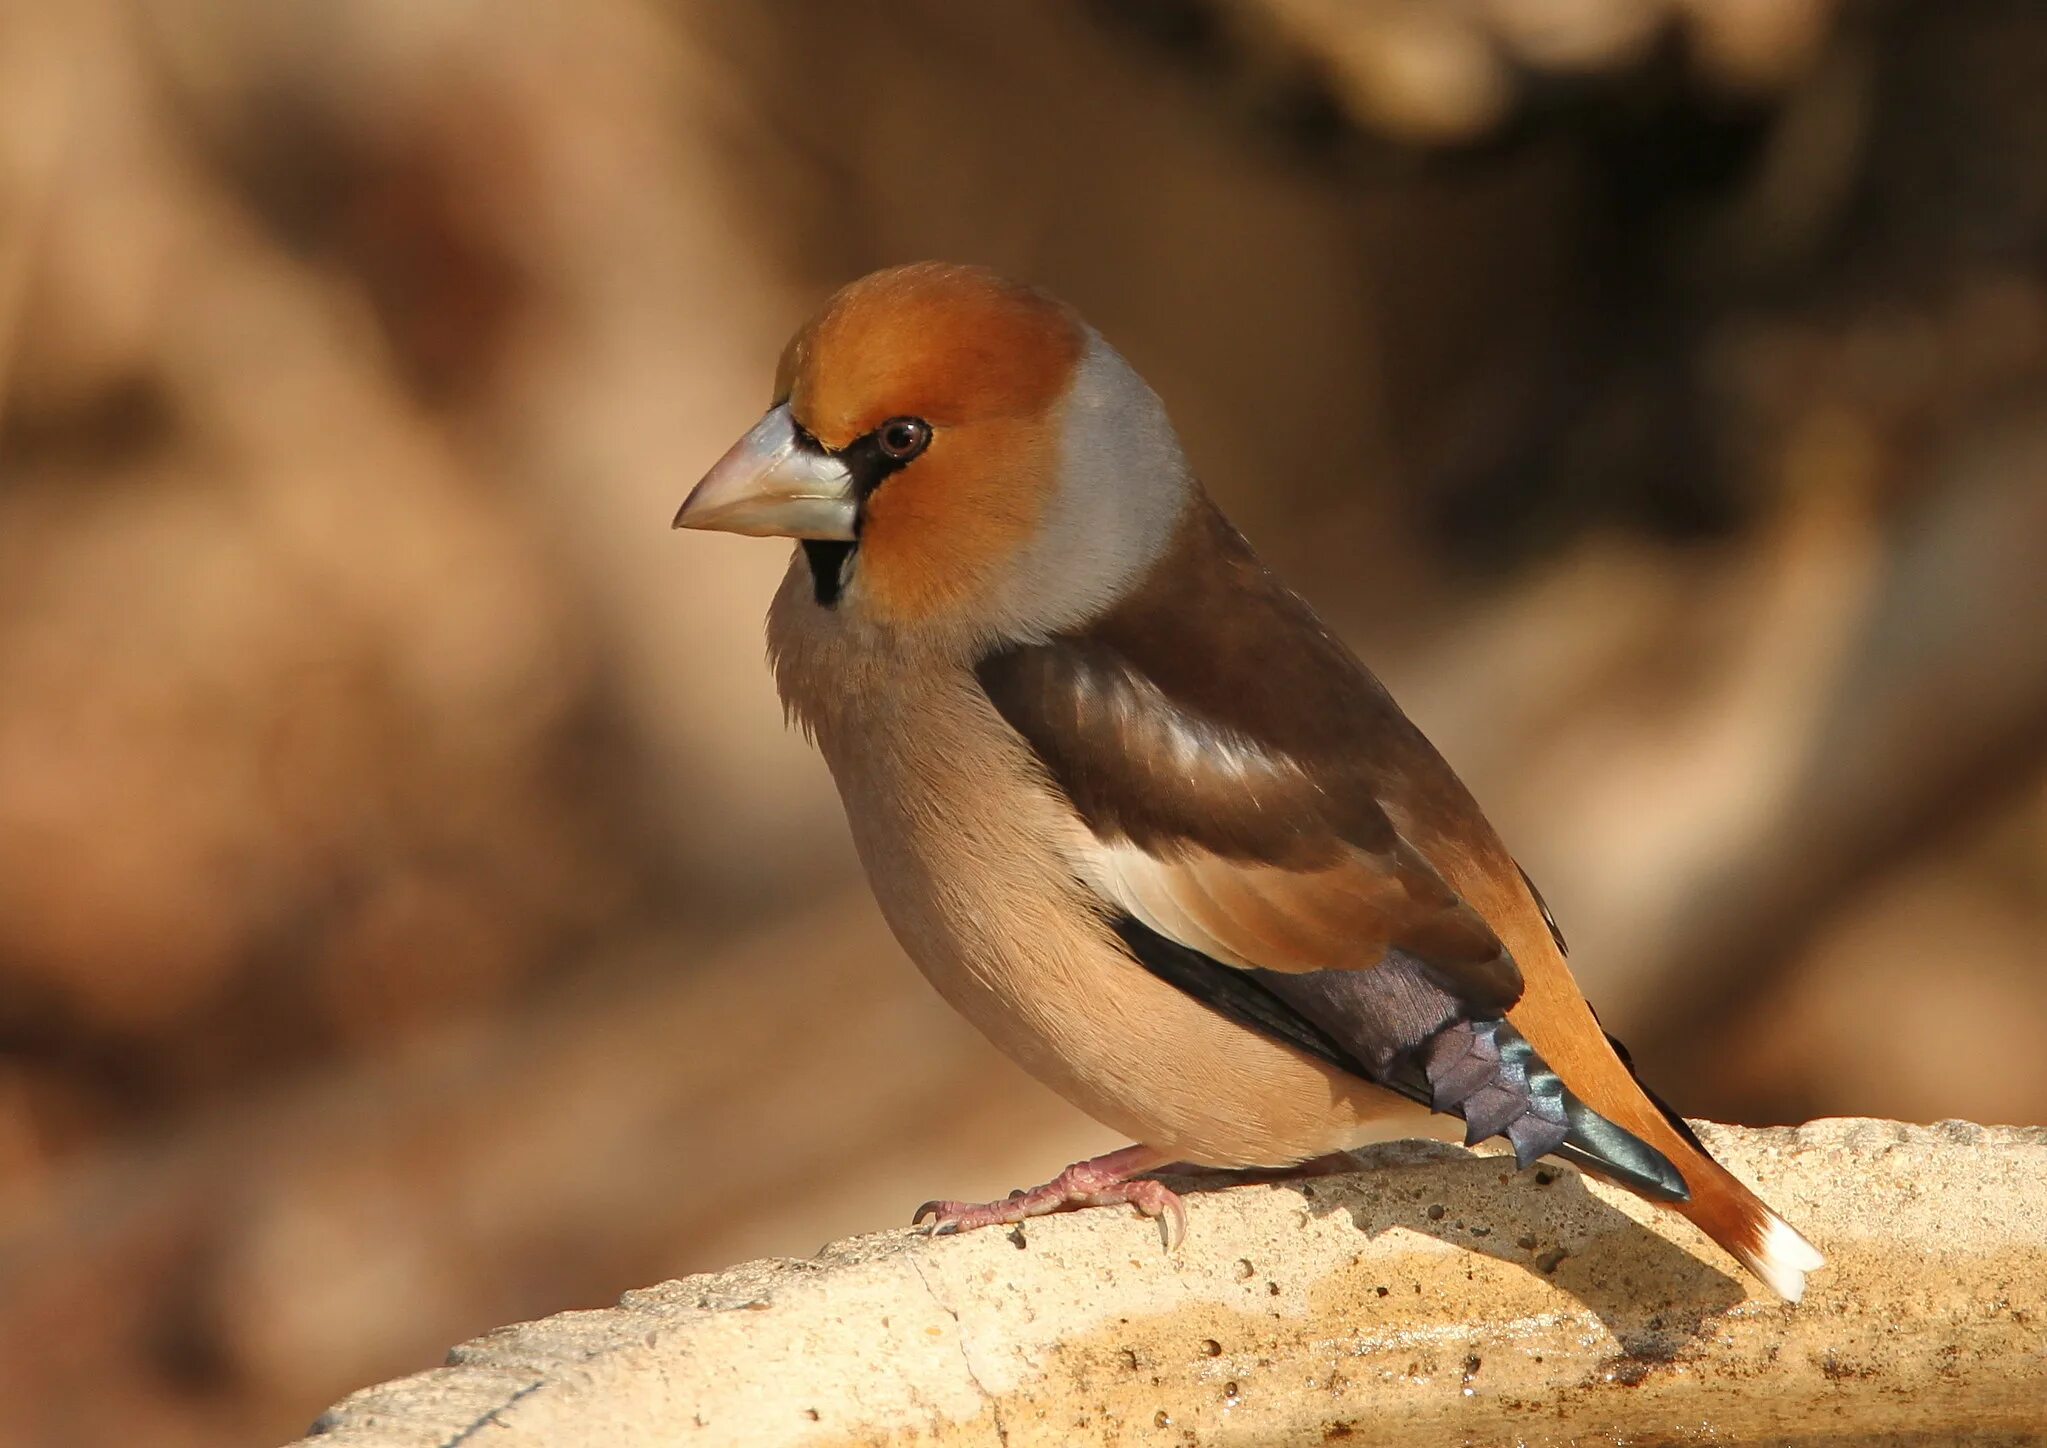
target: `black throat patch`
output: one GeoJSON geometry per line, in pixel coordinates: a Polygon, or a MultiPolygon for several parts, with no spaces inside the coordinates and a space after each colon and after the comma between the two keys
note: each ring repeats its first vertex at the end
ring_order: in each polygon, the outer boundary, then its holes
{"type": "Polygon", "coordinates": [[[814,595],[818,604],[827,609],[835,607],[842,594],[844,570],[858,544],[851,541],[806,539],[801,542],[813,580],[814,595]]]}

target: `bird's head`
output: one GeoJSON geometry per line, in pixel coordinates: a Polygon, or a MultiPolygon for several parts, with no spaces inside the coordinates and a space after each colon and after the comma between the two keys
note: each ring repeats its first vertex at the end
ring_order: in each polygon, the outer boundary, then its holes
{"type": "Polygon", "coordinates": [[[1064,303],[975,267],[926,263],[878,271],[843,288],[792,338],[781,359],[772,407],[690,492],[675,526],[802,539],[817,604],[891,628],[1021,639],[1079,625],[1113,604],[1163,551],[1194,488],[1158,398],[1114,351],[1064,303]]]}

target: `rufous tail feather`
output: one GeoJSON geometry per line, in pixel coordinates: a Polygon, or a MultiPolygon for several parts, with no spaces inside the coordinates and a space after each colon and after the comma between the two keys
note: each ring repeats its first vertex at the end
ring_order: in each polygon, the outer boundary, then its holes
{"type": "Polygon", "coordinates": [[[1806,1274],[1824,1265],[1824,1258],[1805,1238],[1728,1171],[1702,1152],[1690,1151],[1678,1163],[1692,1191],[1689,1200],[1675,1207],[1786,1301],[1798,1302],[1804,1293],[1806,1274]]]}

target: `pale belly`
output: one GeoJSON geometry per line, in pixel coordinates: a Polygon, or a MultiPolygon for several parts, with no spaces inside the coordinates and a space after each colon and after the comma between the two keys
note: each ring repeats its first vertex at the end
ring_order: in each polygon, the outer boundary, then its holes
{"type": "Polygon", "coordinates": [[[1218,1166],[1282,1165],[1358,1144],[1372,1137],[1426,1130],[1427,1113],[1400,1098],[1223,1018],[1131,961],[1095,914],[1065,861],[1061,832],[1081,828],[1055,799],[1032,785],[1020,745],[997,719],[948,709],[942,747],[928,747],[934,731],[888,731],[880,748],[854,754],[825,745],[873,891],[898,941],[942,996],[1005,1053],[1092,1118],[1176,1159],[1218,1166]]]}

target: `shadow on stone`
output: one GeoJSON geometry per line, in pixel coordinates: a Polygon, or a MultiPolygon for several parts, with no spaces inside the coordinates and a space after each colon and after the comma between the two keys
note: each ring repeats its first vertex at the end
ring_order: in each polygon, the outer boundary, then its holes
{"type": "MultiPolygon", "coordinates": [[[[1742,1280],[1592,1195],[1575,1168],[1547,1162],[1517,1171],[1510,1156],[1481,1155],[1449,1143],[1420,1139],[1366,1146],[1350,1154],[1357,1166],[1324,1174],[1173,1172],[1167,1178],[1190,1195],[1260,1184],[1297,1193],[1315,1217],[1346,1211],[1357,1229],[1373,1239],[1399,1227],[1514,1266],[1552,1282],[1595,1314],[1626,1350],[1614,1371],[1625,1378],[1677,1357],[1716,1318],[1748,1297],[1742,1280]],[[1443,1173],[1439,1185],[1417,1184],[1413,1172],[1386,1170],[1432,1165],[1443,1173]]],[[[1716,1250],[1701,1241],[1700,1254],[1716,1250]]]]}

